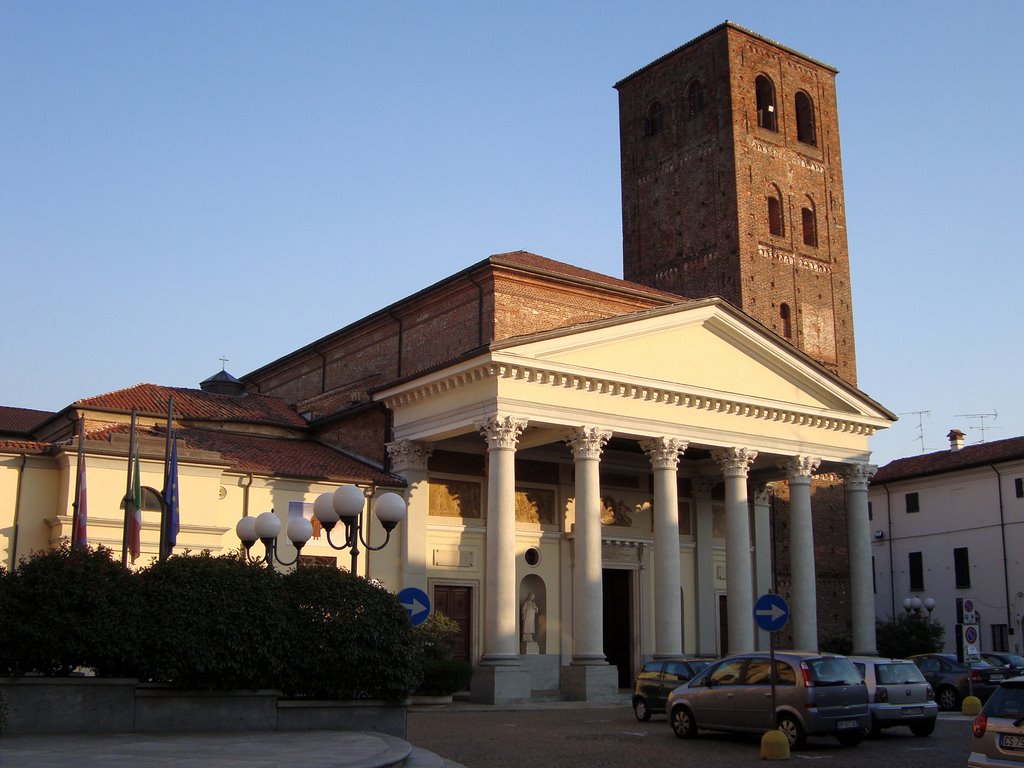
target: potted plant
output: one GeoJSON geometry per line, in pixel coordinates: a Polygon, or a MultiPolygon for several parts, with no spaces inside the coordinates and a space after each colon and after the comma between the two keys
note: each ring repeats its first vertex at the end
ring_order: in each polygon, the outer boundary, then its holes
{"type": "Polygon", "coordinates": [[[436,609],[422,624],[415,628],[416,637],[420,647],[422,663],[423,679],[414,692],[412,699],[414,704],[446,704],[452,701],[453,694],[468,687],[472,672],[472,666],[467,662],[454,659],[452,648],[453,640],[460,630],[459,624],[436,609]]]}

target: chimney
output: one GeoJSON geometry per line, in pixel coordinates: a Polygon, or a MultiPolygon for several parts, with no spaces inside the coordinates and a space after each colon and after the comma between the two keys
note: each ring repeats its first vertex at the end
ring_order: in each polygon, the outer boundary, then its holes
{"type": "Polygon", "coordinates": [[[964,446],[964,442],[965,434],[961,431],[957,429],[952,429],[947,436],[950,442],[950,451],[960,451],[964,446]]]}

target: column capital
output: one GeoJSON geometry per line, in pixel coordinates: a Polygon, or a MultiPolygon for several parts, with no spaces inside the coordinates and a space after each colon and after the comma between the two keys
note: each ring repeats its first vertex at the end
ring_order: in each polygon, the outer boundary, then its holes
{"type": "Polygon", "coordinates": [[[755,450],[741,447],[731,447],[712,451],[712,458],[721,466],[723,473],[726,477],[737,477],[746,478],[753,462],[759,453],[755,450]]]}
{"type": "Polygon", "coordinates": [[[403,439],[385,444],[391,463],[391,469],[398,474],[410,471],[427,471],[428,465],[428,460],[432,453],[433,445],[423,442],[403,439]]]}
{"type": "Polygon", "coordinates": [[[762,506],[769,506],[770,500],[774,488],[771,482],[757,481],[752,484],[753,493],[751,494],[755,505],[762,506]]]}
{"type": "Polygon", "coordinates": [[[509,415],[496,415],[475,423],[475,427],[484,437],[487,441],[489,449],[515,449],[519,438],[528,424],[528,420],[519,418],[509,415]]]}
{"type": "Polygon", "coordinates": [[[595,427],[582,426],[576,429],[565,441],[572,452],[575,459],[599,459],[604,446],[612,436],[612,432],[595,427]]]}
{"type": "Polygon", "coordinates": [[[787,472],[787,478],[790,483],[805,483],[809,484],[811,477],[821,463],[821,459],[814,457],[803,455],[798,455],[781,462],[779,466],[787,472]]]}
{"type": "Polygon", "coordinates": [[[640,447],[649,458],[653,469],[674,469],[678,467],[679,457],[686,449],[688,441],[677,438],[663,436],[658,438],[644,439],[639,442],[640,447]]]}
{"type": "Polygon", "coordinates": [[[878,469],[877,465],[873,465],[865,463],[860,463],[847,466],[841,474],[845,480],[848,490],[859,491],[866,491],[871,479],[878,469]]]}

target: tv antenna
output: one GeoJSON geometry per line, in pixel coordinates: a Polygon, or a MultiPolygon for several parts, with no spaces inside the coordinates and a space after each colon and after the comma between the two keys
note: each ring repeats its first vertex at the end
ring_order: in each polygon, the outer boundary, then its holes
{"type": "Polygon", "coordinates": [[[959,418],[979,419],[979,426],[969,428],[981,431],[981,443],[985,443],[985,429],[997,429],[1001,427],[985,426],[985,418],[992,418],[994,419],[998,417],[998,413],[993,408],[993,412],[989,413],[965,414],[954,414],[959,418]]]}
{"type": "Polygon", "coordinates": [[[918,410],[920,411],[905,412],[898,415],[916,415],[918,418],[918,434],[917,438],[920,442],[922,455],[925,451],[924,439],[923,420],[923,416],[930,416],[930,410],[918,410]]]}

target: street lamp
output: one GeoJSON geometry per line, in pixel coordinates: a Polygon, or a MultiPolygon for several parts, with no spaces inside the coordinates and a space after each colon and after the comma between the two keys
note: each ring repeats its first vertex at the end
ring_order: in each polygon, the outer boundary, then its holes
{"type": "Polygon", "coordinates": [[[936,603],[935,599],[928,597],[923,600],[917,597],[903,599],[903,607],[907,614],[915,613],[924,616],[930,616],[935,607],[936,603]]]}
{"type": "Polygon", "coordinates": [[[303,547],[312,535],[312,524],[304,517],[294,517],[289,520],[286,532],[288,538],[296,549],[296,555],[293,560],[286,562],[280,558],[278,551],[278,538],[281,528],[281,521],[273,510],[256,516],[243,516],[236,525],[236,532],[244,547],[246,558],[249,559],[249,551],[258,538],[265,547],[264,561],[272,571],[275,561],[282,566],[290,566],[296,563],[303,547]]]}
{"type": "Polygon", "coordinates": [[[406,502],[399,494],[392,492],[382,493],[373,503],[374,511],[386,533],[385,541],[378,546],[370,546],[365,538],[365,528],[368,522],[364,520],[363,515],[367,500],[372,498],[372,489],[364,491],[352,484],[338,487],[333,493],[322,493],[314,502],[313,513],[327,533],[327,542],[335,550],[351,549],[351,573],[356,574],[360,542],[368,551],[379,551],[389,543],[392,530],[406,517],[406,502]],[[337,544],[331,540],[331,532],[339,521],[345,525],[344,543],[337,544]]]}

